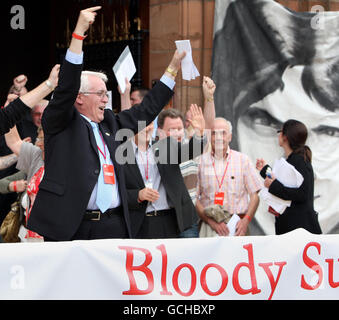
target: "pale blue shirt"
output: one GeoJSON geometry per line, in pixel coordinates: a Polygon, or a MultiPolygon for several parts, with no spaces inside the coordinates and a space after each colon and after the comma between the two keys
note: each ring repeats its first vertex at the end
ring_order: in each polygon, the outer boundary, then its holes
{"type": "MultiPolygon", "coordinates": [[[[113,194],[111,204],[109,208],[115,208],[121,205],[121,201],[118,189],[118,183],[117,179],[115,174],[115,182],[113,186],[113,194]]],[[[98,181],[95,185],[90,198],[89,202],[87,206],[87,210],[98,210],[98,206],[96,204],[97,193],[98,185],[98,181]]],[[[105,160],[103,155],[99,152],[100,168],[100,175],[104,174],[103,173],[102,171],[103,169],[103,164],[113,165],[108,148],[106,146],[106,160],[105,160]]],[[[86,121],[91,122],[91,120],[87,117],[81,114],[81,115],[86,121]]],[[[114,175],[115,171],[114,169],[114,175]]]]}

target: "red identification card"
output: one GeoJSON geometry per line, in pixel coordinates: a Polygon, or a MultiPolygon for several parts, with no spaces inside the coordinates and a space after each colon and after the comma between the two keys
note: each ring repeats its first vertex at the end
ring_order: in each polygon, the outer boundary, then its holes
{"type": "Polygon", "coordinates": [[[215,192],[214,204],[218,205],[218,204],[222,206],[224,201],[224,192],[215,192]]]}
{"type": "Polygon", "coordinates": [[[104,180],[105,184],[115,184],[115,180],[114,169],[113,165],[104,164],[103,166],[103,170],[104,180]]]}

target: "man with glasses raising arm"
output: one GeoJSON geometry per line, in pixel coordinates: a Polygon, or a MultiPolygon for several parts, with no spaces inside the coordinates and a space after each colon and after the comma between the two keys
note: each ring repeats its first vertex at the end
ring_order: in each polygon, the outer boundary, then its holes
{"type": "Polygon", "coordinates": [[[150,92],[138,107],[127,110],[116,115],[105,107],[108,101],[106,84],[107,78],[103,73],[82,72],[83,53],[82,48],[86,32],[95,19],[96,13],[101,7],[93,7],[80,12],[79,18],[73,34],[71,43],[60,72],[59,84],[49,105],[43,115],[42,124],[45,135],[45,175],[39,186],[39,191],[28,222],[28,228],[44,236],[45,240],[55,241],[118,238],[127,238],[131,236],[130,218],[128,213],[127,196],[123,172],[124,168],[116,159],[116,150],[122,141],[116,141],[115,137],[118,130],[123,128],[132,130],[135,135],[138,131],[138,121],[144,121],[148,125],[168,102],[173,94],[174,80],[185,54],[175,53],[170,64],[161,80],[150,92]]]}

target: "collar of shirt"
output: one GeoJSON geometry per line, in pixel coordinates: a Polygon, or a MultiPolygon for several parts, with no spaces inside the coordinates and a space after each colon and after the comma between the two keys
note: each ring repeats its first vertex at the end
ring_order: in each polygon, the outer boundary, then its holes
{"type": "MultiPolygon", "coordinates": [[[[139,148],[137,144],[135,143],[135,139],[133,139],[135,138],[131,139],[132,144],[134,153],[136,155],[137,152],[139,152],[139,148]]],[[[144,152],[145,152],[150,148],[152,147],[152,142],[151,139],[147,147],[147,150],[143,151],[144,152]]]]}
{"type": "Polygon", "coordinates": [[[86,116],[80,113],[81,116],[90,123],[94,121],[91,120],[86,116]]]}
{"type": "MultiPolygon", "coordinates": [[[[226,157],[222,158],[224,159],[228,159],[227,158],[229,155],[231,151],[230,147],[228,146],[227,152],[226,153],[226,157]]],[[[220,158],[215,157],[213,150],[211,150],[211,157],[215,159],[216,160],[223,160],[220,158]]]]}

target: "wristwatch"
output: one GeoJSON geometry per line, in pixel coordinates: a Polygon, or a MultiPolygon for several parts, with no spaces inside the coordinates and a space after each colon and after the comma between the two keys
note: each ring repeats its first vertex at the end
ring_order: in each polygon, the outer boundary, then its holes
{"type": "Polygon", "coordinates": [[[51,82],[50,80],[46,80],[45,83],[50,90],[51,88],[52,92],[55,88],[51,82]]]}

